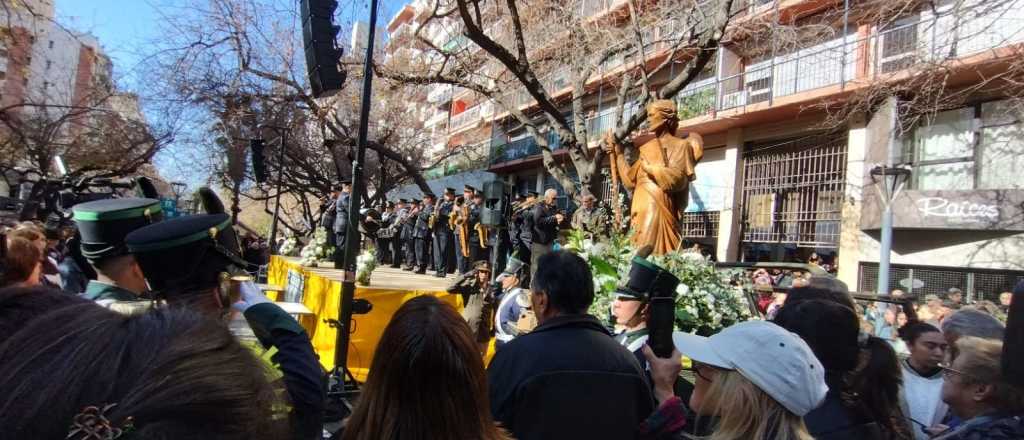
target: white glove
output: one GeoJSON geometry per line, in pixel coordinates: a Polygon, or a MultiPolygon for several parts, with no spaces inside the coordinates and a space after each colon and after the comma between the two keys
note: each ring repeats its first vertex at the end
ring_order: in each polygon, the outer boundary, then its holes
{"type": "Polygon", "coordinates": [[[271,303],[272,301],[267,298],[259,288],[251,281],[246,281],[241,283],[239,287],[240,293],[240,300],[232,304],[232,308],[242,313],[243,313],[251,306],[262,303],[271,303]]]}

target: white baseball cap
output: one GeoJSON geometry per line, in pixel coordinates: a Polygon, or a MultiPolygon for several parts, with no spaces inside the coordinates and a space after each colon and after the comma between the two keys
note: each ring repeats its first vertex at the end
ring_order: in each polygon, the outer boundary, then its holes
{"type": "Polygon", "coordinates": [[[828,390],[824,378],[824,368],[806,343],[798,336],[775,324],[765,321],[749,321],[733,325],[710,337],[705,337],[679,332],[673,334],[674,345],[685,356],[698,362],[729,370],[735,370],[791,412],[802,417],[822,403],[828,390]]]}

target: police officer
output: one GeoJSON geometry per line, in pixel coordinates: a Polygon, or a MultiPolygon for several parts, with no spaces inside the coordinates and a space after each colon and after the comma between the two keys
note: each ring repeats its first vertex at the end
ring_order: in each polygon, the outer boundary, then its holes
{"type": "Polygon", "coordinates": [[[336,248],[335,257],[336,261],[340,260],[343,256],[346,245],[346,233],[348,225],[348,216],[351,193],[351,179],[347,178],[343,178],[341,182],[341,191],[336,200],[335,207],[335,211],[334,232],[336,236],[336,248]]]}
{"type": "Polygon", "coordinates": [[[402,238],[404,249],[404,263],[403,270],[411,271],[415,270],[416,259],[415,256],[415,226],[419,212],[421,208],[421,201],[417,199],[412,199],[410,205],[407,215],[402,225],[402,238]]]}
{"type": "Polygon", "coordinates": [[[251,280],[240,284],[240,297],[233,297],[229,274],[241,273],[245,263],[239,256],[237,239],[228,214],[204,214],[177,218],[138,229],[128,235],[124,241],[138,262],[157,299],[165,300],[169,307],[184,307],[214,318],[225,318],[232,307],[241,312],[258,340],[259,346],[251,345],[257,356],[269,360],[277,368],[267,374],[279,374],[282,378],[290,406],[289,419],[294,439],[317,439],[321,438],[325,401],[322,371],[306,332],[291,316],[264,296],[251,280]]]}
{"type": "Polygon", "coordinates": [[[494,326],[495,330],[496,350],[527,330],[520,326],[520,322],[528,312],[530,303],[529,292],[519,286],[521,275],[525,266],[523,262],[515,258],[510,258],[504,272],[495,279],[501,284],[501,293],[495,298],[498,305],[496,309],[494,326]]]}
{"type": "Polygon", "coordinates": [[[138,301],[140,296],[148,290],[143,272],[135,258],[128,250],[124,242],[125,238],[130,232],[148,225],[161,221],[163,216],[160,202],[154,199],[132,198],[102,200],[79,204],[73,207],[73,218],[77,225],[81,239],[80,249],[82,254],[96,271],[96,279],[88,282],[83,296],[106,307],[121,311],[128,311],[118,307],[117,303],[138,301]]]}
{"type": "Polygon", "coordinates": [[[427,267],[430,248],[430,244],[432,241],[431,228],[429,227],[430,217],[434,214],[435,198],[434,194],[425,194],[422,204],[423,206],[416,218],[414,234],[414,239],[416,262],[416,274],[425,274],[427,267]]]}
{"type": "Polygon", "coordinates": [[[441,278],[454,271],[453,263],[455,262],[455,244],[453,238],[453,230],[449,224],[450,217],[453,213],[455,196],[455,188],[445,188],[442,200],[435,213],[436,217],[433,230],[433,241],[434,263],[436,272],[435,276],[441,278]]]}

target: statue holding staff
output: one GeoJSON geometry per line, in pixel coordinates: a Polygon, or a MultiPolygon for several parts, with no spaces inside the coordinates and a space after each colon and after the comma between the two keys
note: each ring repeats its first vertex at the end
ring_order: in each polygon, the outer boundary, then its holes
{"type": "Polygon", "coordinates": [[[680,222],[688,202],[689,183],[696,178],[695,167],[703,155],[703,140],[699,134],[691,133],[685,138],[675,136],[679,121],[676,111],[676,103],[670,100],[656,100],[647,105],[648,122],[654,137],[639,146],[639,158],[632,164],[627,163],[622,148],[610,130],[604,138],[604,150],[610,155],[613,176],[620,178],[624,186],[633,192],[631,210],[631,229],[634,233],[632,240],[635,247],[652,246],[654,255],[661,255],[678,249],[681,243],[680,222]]]}

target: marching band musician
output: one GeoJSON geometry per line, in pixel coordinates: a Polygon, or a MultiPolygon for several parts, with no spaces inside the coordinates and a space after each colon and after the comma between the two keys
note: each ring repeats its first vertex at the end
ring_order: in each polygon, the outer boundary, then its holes
{"type": "Polygon", "coordinates": [[[483,193],[475,190],[469,210],[469,232],[470,264],[484,260],[489,260],[489,255],[487,241],[488,239],[485,226],[480,223],[481,211],[484,205],[483,193]]]}
{"type": "MultiPolygon", "coordinates": [[[[531,261],[532,235],[532,230],[533,226],[532,217],[532,209],[536,202],[539,194],[535,191],[529,191],[526,196],[524,202],[517,207],[513,214],[512,220],[518,233],[514,240],[513,250],[517,255],[518,258],[526,264],[531,261]]],[[[523,270],[522,286],[529,286],[531,270],[523,270]]]]}
{"type": "Polygon", "coordinates": [[[399,198],[395,208],[395,213],[390,228],[391,261],[390,268],[400,268],[402,259],[404,254],[402,249],[403,241],[401,237],[401,225],[408,214],[407,199],[399,198]]]}
{"type": "Polygon", "coordinates": [[[391,201],[386,201],[384,207],[381,218],[381,226],[376,239],[377,259],[378,264],[382,266],[386,264],[390,264],[392,260],[391,255],[391,249],[392,231],[391,226],[395,219],[395,203],[391,201]]]}
{"type": "Polygon", "coordinates": [[[428,245],[431,241],[431,236],[430,219],[434,215],[435,203],[435,195],[425,193],[421,208],[416,217],[415,223],[414,236],[415,255],[416,259],[415,263],[416,269],[415,273],[420,274],[425,274],[428,263],[429,249],[428,245]]]}
{"type": "Polygon", "coordinates": [[[454,240],[453,229],[450,224],[450,218],[455,208],[455,189],[447,187],[443,195],[443,199],[436,210],[433,228],[434,239],[433,240],[434,262],[436,272],[435,276],[442,278],[455,271],[453,264],[455,261],[455,244],[454,240]]]}
{"type": "Polygon", "coordinates": [[[407,215],[404,219],[401,228],[401,238],[404,248],[403,270],[411,271],[414,270],[415,260],[414,231],[416,218],[419,213],[420,207],[420,200],[416,199],[411,199],[410,206],[407,215]]]}
{"type": "Polygon", "coordinates": [[[472,230],[468,225],[470,204],[476,191],[474,187],[470,185],[465,185],[461,202],[457,198],[456,205],[457,206],[455,220],[453,221],[455,234],[456,244],[455,249],[457,268],[460,275],[469,271],[472,260],[470,235],[472,230]]]}

